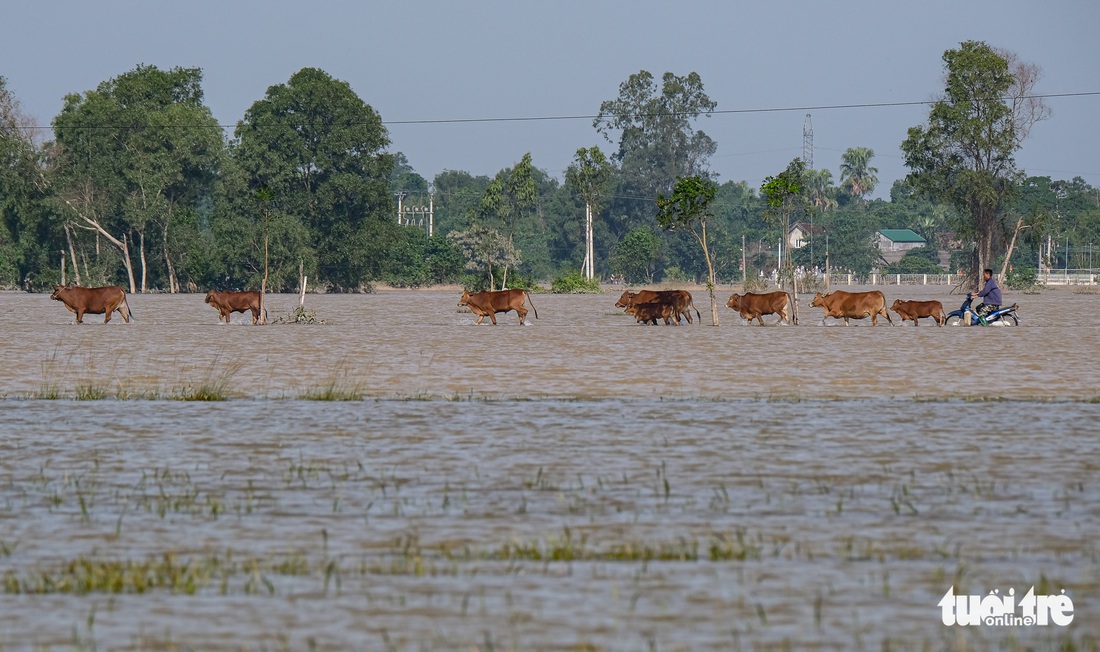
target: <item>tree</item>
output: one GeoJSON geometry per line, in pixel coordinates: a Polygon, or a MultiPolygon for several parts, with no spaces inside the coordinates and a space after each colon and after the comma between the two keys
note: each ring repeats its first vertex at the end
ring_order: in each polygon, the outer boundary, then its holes
{"type": "Polygon", "coordinates": [[[1014,55],[996,50],[983,42],[967,41],[943,54],[945,69],[945,90],[942,98],[932,105],[927,125],[911,127],[902,147],[910,172],[908,177],[919,189],[956,208],[967,218],[965,234],[976,239],[976,259],[972,261],[971,279],[976,286],[980,281],[980,271],[992,266],[995,242],[1003,236],[1002,208],[1014,195],[1019,178],[1014,155],[1034,123],[1047,117],[1048,112],[1040,99],[1034,97],[1032,91],[1039,77],[1036,67],[1017,62],[1014,55]]]}
{"type": "Polygon", "coordinates": [[[865,196],[873,192],[878,182],[877,173],[877,168],[870,166],[870,161],[874,156],[873,150],[865,147],[848,148],[842,155],[841,174],[841,187],[852,196],[862,201],[865,196]]]}
{"type": "MultiPolygon", "coordinates": [[[[761,187],[761,192],[766,201],[768,208],[764,217],[774,225],[779,226],[781,241],[785,243],[791,230],[791,217],[806,211],[809,203],[807,196],[805,182],[805,165],[799,158],[795,158],[784,171],[775,177],[767,176],[761,187]]],[[[792,295],[795,299],[793,303],[793,320],[796,325],[798,321],[797,298],[798,290],[794,272],[793,260],[790,246],[784,246],[782,259],[778,263],[780,270],[778,276],[780,283],[789,282],[792,295]]]]}
{"type": "Polygon", "coordinates": [[[67,96],[61,113],[53,120],[57,146],[53,162],[53,178],[72,227],[96,232],[119,249],[132,292],[137,290],[131,248],[137,244],[141,273],[141,291],[148,290],[150,270],[147,252],[154,244],[145,240],[152,228],[154,241],[159,239],[165,266],[164,278],[170,290],[178,290],[171,240],[171,226],[183,214],[195,211],[210,195],[224,145],[221,129],[203,100],[201,69],[175,68],[166,72],[149,65],[140,67],[100,84],[95,91],[67,96]]]}
{"type": "Polygon", "coordinates": [[[276,207],[301,221],[308,228],[317,256],[319,277],[336,289],[352,290],[381,275],[387,248],[399,239],[388,185],[394,157],[384,151],[390,140],[379,115],[356,95],[348,83],[336,80],[320,69],[303,68],[285,83],[270,87],[264,97],[253,104],[237,126],[235,154],[247,177],[247,193],[266,186],[274,193],[276,207]]]}
{"type": "Polygon", "coordinates": [[[648,227],[639,227],[626,234],[615,246],[611,255],[611,269],[613,273],[621,276],[626,283],[633,284],[652,282],[654,268],[659,254],[660,243],[655,233],[648,227]]]}
{"type": "Polygon", "coordinates": [[[578,149],[573,163],[566,171],[566,184],[585,204],[586,215],[585,228],[585,255],[583,267],[584,277],[590,280],[595,277],[594,250],[594,217],[599,211],[601,201],[614,170],[613,166],[598,147],[595,146],[589,149],[583,148],[578,149]]]}
{"type": "Polygon", "coordinates": [[[476,224],[465,230],[452,232],[446,237],[459,249],[466,261],[467,271],[479,272],[484,269],[488,276],[489,287],[491,291],[495,286],[494,269],[514,267],[521,262],[520,256],[508,238],[494,228],[476,224]]]}
{"type": "Polygon", "coordinates": [[[671,196],[657,195],[657,222],[663,228],[669,230],[680,228],[686,229],[695,237],[701,248],[706,262],[708,275],[707,287],[711,302],[712,326],[719,326],[717,301],[715,295],[715,275],[707,237],[707,221],[710,216],[710,205],[717,193],[717,186],[708,178],[696,176],[678,178],[671,196]]]}
{"type": "Polygon", "coordinates": [[[832,185],[833,179],[831,171],[827,169],[818,170],[806,169],[804,174],[807,190],[810,196],[810,201],[814,207],[824,212],[837,207],[838,203],[835,197],[835,189],[832,185]]]}
{"type": "Polygon", "coordinates": [[[696,131],[692,125],[700,116],[709,115],[718,105],[705,94],[701,77],[694,72],[682,77],[666,71],[659,88],[650,72],[643,70],[632,75],[620,85],[618,99],[603,102],[592,126],[609,141],[619,146],[611,159],[619,164],[623,183],[634,196],[652,197],[658,194],[670,194],[679,178],[693,176],[708,177],[708,159],[717,149],[717,144],[701,130],[696,131]]]}
{"type": "Polygon", "coordinates": [[[482,217],[492,222],[496,221],[501,227],[511,253],[500,258],[503,263],[501,289],[505,289],[509,267],[519,264],[519,256],[515,246],[515,237],[518,224],[536,204],[538,199],[538,189],[534,177],[534,169],[529,151],[512,169],[501,171],[486,189],[480,201],[479,210],[482,217]]]}
{"type": "Polygon", "coordinates": [[[0,75],[0,287],[13,288],[20,286],[31,289],[37,280],[49,286],[54,276],[52,263],[63,246],[62,231],[49,206],[49,187],[39,161],[41,151],[33,137],[33,120],[24,113],[18,99],[8,90],[5,79],[0,75]]]}

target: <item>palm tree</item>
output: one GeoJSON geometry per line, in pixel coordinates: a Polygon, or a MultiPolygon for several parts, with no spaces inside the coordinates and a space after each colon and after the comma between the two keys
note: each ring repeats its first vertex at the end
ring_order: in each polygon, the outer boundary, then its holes
{"type": "Polygon", "coordinates": [[[841,175],[841,185],[849,194],[862,200],[865,196],[873,191],[878,182],[877,175],[878,169],[868,164],[874,155],[873,149],[862,147],[848,148],[842,156],[841,175]]]}
{"type": "Polygon", "coordinates": [[[805,182],[809,191],[811,201],[813,206],[820,209],[824,212],[832,208],[837,207],[838,203],[835,197],[835,189],[832,185],[833,178],[830,170],[824,169],[822,170],[805,170],[804,175],[805,182]]]}

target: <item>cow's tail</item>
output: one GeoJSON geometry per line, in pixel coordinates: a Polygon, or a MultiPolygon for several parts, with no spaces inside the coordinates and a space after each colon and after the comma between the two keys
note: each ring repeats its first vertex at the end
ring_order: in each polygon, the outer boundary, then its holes
{"type": "Polygon", "coordinates": [[[524,290],[526,297],[527,301],[530,303],[536,319],[538,318],[538,314],[530,295],[529,291],[524,290]]]}
{"type": "Polygon", "coordinates": [[[695,309],[696,314],[698,319],[701,325],[701,316],[697,308],[696,308],[692,296],[691,298],[689,294],[689,304],[691,308],[695,309]]]}
{"type": "Polygon", "coordinates": [[[128,305],[126,296],[124,291],[121,305],[120,303],[121,307],[125,309],[125,313],[127,320],[131,320],[136,321],[128,305]]]}

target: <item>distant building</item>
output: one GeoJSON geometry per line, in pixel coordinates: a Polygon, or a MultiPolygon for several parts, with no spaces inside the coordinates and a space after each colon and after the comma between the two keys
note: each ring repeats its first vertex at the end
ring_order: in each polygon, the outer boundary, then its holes
{"type": "Polygon", "coordinates": [[[823,228],[819,226],[811,227],[810,223],[806,222],[796,222],[791,228],[788,237],[788,244],[793,249],[798,249],[808,244],[811,233],[820,236],[824,232],[823,228]]]}
{"type": "Polygon", "coordinates": [[[912,249],[925,246],[927,242],[923,237],[909,229],[885,229],[877,232],[878,242],[878,248],[883,252],[903,252],[912,249]]]}

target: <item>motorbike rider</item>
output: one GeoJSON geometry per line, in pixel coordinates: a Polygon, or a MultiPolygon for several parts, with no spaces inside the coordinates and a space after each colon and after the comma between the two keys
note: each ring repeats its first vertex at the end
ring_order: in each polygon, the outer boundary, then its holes
{"type": "Polygon", "coordinates": [[[991,269],[984,269],[983,276],[985,280],[983,288],[976,296],[983,299],[983,303],[976,308],[975,314],[982,318],[987,316],[994,311],[1000,308],[1002,301],[1001,291],[996,281],[993,277],[993,273],[991,269]]]}

